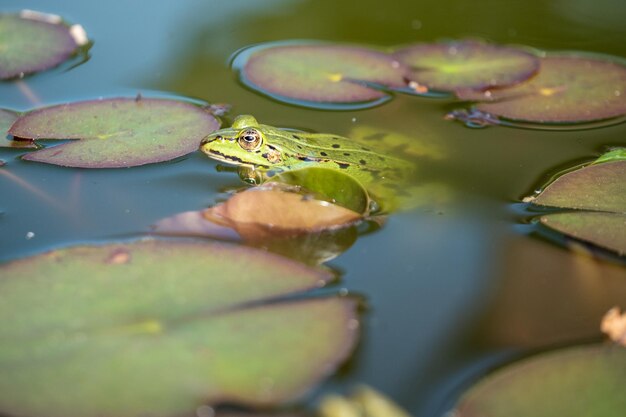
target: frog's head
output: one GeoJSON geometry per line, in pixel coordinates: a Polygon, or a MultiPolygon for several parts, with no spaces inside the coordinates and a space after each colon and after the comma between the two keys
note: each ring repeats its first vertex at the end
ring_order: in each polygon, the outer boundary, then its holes
{"type": "Polygon", "coordinates": [[[270,167],[282,163],[281,152],[267,142],[265,126],[258,123],[254,117],[247,115],[242,115],[235,118],[234,122],[230,128],[221,129],[211,134],[204,138],[201,145],[201,149],[205,154],[214,159],[231,164],[240,165],[248,165],[270,167]]]}

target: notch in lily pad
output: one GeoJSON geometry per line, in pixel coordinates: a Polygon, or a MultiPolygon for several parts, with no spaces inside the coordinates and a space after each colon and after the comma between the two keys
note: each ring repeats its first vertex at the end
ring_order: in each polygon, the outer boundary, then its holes
{"type": "Polygon", "coordinates": [[[534,205],[552,207],[566,210],[561,212],[546,214],[538,218],[542,225],[571,237],[582,240],[612,251],[620,255],[626,255],[626,186],[626,149],[620,148],[608,152],[593,163],[566,173],[557,178],[537,195],[525,198],[524,201],[534,205]]]}
{"type": "Polygon", "coordinates": [[[11,79],[53,68],[82,51],[86,51],[89,41],[83,27],[77,24],[69,25],[64,22],[60,16],[26,10],[16,14],[0,13],[0,52],[0,79],[11,79]]]}
{"type": "Polygon", "coordinates": [[[0,265],[0,315],[17,319],[0,321],[0,412],[22,416],[85,417],[111,415],[128,417],[190,415],[202,404],[214,405],[224,402],[253,406],[274,406],[298,399],[335,370],[352,352],[358,337],[358,298],[337,296],[297,297],[301,293],[323,286],[334,278],[327,269],[310,267],[267,252],[239,246],[205,242],[146,240],[97,246],[77,246],[53,251],[0,265]]]}
{"type": "Polygon", "coordinates": [[[428,89],[449,92],[455,92],[467,89],[476,90],[483,90],[489,88],[500,88],[517,84],[532,77],[539,70],[539,60],[537,56],[519,48],[495,45],[475,40],[463,40],[454,42],[434,43],[421,43],[407,46],[395,51],[393,55],[396,59],[410,68],[410,85],[425,87],[428,89]]]}
{"type": "Polygon", "coordinates": [[[624,122],[626,115],[626,66],[623,59],[587,54],[558,54],[554,53],[541,58],[539,73],[527,81],[507,88],[489,89],[481,91],[465,90],[458,92],[459,98],[478,102],[475,107],[478,111],[502,118],[504,125],[520,123],[522,127],[555,128],[571,125],[576,128],[589,127],[596,127],[598,122],[608,124],[624,122]]]}
{"type": "Polygon", "coordinates": [[[48,139],[73,139],[68,142],[29,153],[22,159],[70,167],[93,168],[114,168],[129,167],[171,160],[197,150],[203,137],[217,129],[221,124],[208,108],[184,101],[170,99],[138,98],[114,98],[70,103],[33,110],[18,118],[8,131],[15,137],[35,140],[48,139]]]}
{"type": "Polygon", "coordinates": [[[367,47],[326,43],[302,42],[284,42],[263,44],[243,50],[234,59],[233,66],[238,72],[243,83],[252,89],[277,100],[307,107],[341,110],[368,108],[382,103],[390,99],[389,90],[407,87],[405,80],[409,69],[387,54],[367,47]]]}

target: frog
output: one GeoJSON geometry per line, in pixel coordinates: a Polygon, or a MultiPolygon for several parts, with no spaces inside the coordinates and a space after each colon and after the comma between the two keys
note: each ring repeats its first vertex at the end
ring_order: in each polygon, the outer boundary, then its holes
{"type": "Polygon", "coordinates": [[[414,163],[375,149],[342,136],[325,133],[313,133],[276,127],[259,123],[252,115],[241,115],[236,117],[230,127],[217,130],[203,139],[199,149],[209,157],[224,163],[238,166],[240,175],[246,182],[255,183],[261,182],[280,172],[311,167],[322,167],[338,171],[348,175],[361,183],[375,203],[380,207],[390,208],[399,195],[403,193],[404,184],[412,177],[414,170],[414,163]]]}

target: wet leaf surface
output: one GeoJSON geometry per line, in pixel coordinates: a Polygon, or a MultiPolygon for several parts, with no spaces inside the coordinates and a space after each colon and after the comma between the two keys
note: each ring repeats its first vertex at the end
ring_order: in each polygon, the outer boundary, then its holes
{"type": "Polygon", "coordinates": [[[27,154],[22,159],[71,167],[94,168],[111,168],[128,167],[170,160],[197,150],[202,138],[219,127],[219,121],[211,114],[200,107],[187,102],[165,99],[141,98],[115,98],[71,103],[34,110],[20,117],[9,130],[15,137],[35,139],[80,139],[27,154]]]}
{"type": "Polygon", "coordinates": [[[550,184],[536,197],[530,197],[524,200],[533,204],[575,210],[566,212],[541,215],[540,220],[542,224],[567,235],[590,242],[602,247],[615,251],[619,254],[626,254],[626,187],[626,160],[622,160],[622,150],[616,150],[601,156],[597,162],[563,175],[550,184]]]}
{"type": "Polygon", "coordinates": [[[25,140],[21,141],[17,140],[9,139],[8,134],[8,130],[12,123],[17,119],[18,115],[17,113],[8,110],[0,109],[0,147],[13,148],[35,148],[36,146],[33,141],[29,140],[25,140]]]}
{"type": "Polygon", "coordinates": [[[491,87],[501,87],[519,83],[533,76],[539,68],[539,62],[536,56],[520,49],[489,44],[477,41],[460,41],[445,43],[427,43],[411,45],[396,51],[394,55],[398,60],[411,68],[411,80],[430,89],[445,91],[455,91],[465,89],[475,89],[480,90],[491,87]]]}
{"type": "Polygon", "coordinates": [[[269,405],[295,399],[335,370],[351,351],[357,338],[356,299],[328,297],[273,302],[269,301],[324,285],[333,277],[323,269],[311,268],[285,258],[248,248],[222,244],[148,240],[130,243],[71,247],[0,265],[0,315],[13,318],[0,322],[0,407],[3,413],[26,416],[146,416],[183,415],[194,411],[201,403],[234,402],[252,405],[269,405]]]}
{"type": "Polygon", "coordinates": [[[466,91],[459,94],[460,99],[482,101],[476,106],[478,110],[502,117],[515,120],[542,123],[570,123],[587,122],[618,117],[626,115],[626,66],[617,62],[593,58],[561,55],[542,57],[539,73],[528,81],[512,87],[478,92],[466,91]]]}
{"type": "Polygon", "coordinates": [[[305,191],[280,183],[269,183],[262,186],[249,189],[234,195],[227,201],[204,212],[204,217],[218,224],[226,225],[238,231],[239,234],[250,238],[256,235],[256,240],[279,235],[287,236],[310,233],[350,226],[362,218],[361,214],[346,208],[321,200],[316,199],[305,191]]]}
{"type": "Polygon", "coordinates": [[[455,410],[457,417],[500,417],[521,416],[530,417],[575,416],[614,417],[621,414],[626,407],[626,398],[623,386],[626,374],[626,349],[617,346],[605,345],[590,345],[559,350],[542,354],[519,361],[493,373],[477,383],[464,394],[455,410]]]}
{"type": "Polygon", "coordinates": [[[324,107],[324,104],[342,104],[349,108],[357,108],[380,103],[381,99],[389,98],[386,93],[375,87],[375,85],[393,88],[402,88],[406,86],[404,79],[407,70],[389,55],[364,47],[330,44],[293,44],[289,45],[264,46],[251,54],[240,70],[244,82],[255,90],[279,100],[310,106],[324,107]]]}
{"type": "Polygon", "coordinates": [[[0,72],[0,79],[9,79],[55,67],[76,53],[80,46],[72,34],[70,27],[62,23],[57,16],[28,12],[23,12],[19,14],[0,14],[0,72]]]}

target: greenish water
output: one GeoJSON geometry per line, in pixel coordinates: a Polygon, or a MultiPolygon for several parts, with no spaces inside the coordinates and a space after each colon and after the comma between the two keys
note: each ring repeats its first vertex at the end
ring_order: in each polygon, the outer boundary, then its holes
{"type": "MultiPolygon", "coordinates": [[[[528,215],[519,200],[565,166],[594,158],[608,146],[626,145],[626,124],[599,129],[561,132],[497,128],[475,130],[442,119],[453,103],[399,95],[383,106],[361,111],[334,112],[305,109],[274,102],[241,86],[228,66],[229,56],[239,49],[260,42],[288,39],[316,39],[387,46],[448,38],[477,37],[504,44],[521,44],[547,50],[582,50],[626,57],[626,3],[619,1],[397,1],[209,1],[93,2],[4,0],[2,10],[16,10],[25,7],[61,15],[83,25],[94,42],[89,62],[68,71],[56,70],[25,79],[23,83],[0,83],[0,107],[19,110],[72,100],[121,95],[176,95],[233,104],[232,115],[247,113],[268,124],[346,135],[357,124],[409,134],[441,147],[447,159],[423,165],[424,179],[443,181],[452,189],[453,202],[393,215],[381,230],[358,239],[348,251],[329,263],[342,274],[338,287],[364,296],[368,304],[362,342],[351,364],[310,396],[314,399],[325,391],[343,391],[355,383],[366,383],[388,394],[416,416],[441,415],[473,378],[513,354],[599,337],[599,317],[613,305],[626,306],[626,269],[617,260],[601,261],[535,237],[530,225],[520,224],[528,215]]],[[[144,232],[158,219],[186,210],[198,210],[215,203],[225,189],[241,186],[236,175],[216,172],[216,164],[198,152],[173,162],[120,170],[90,170],[70,169],[20,161],[15,150],[1,150],[0,158],[8,163],[3,169],[21,180],[0,175],[0,261],[78,242],[105,241],[144,232]],[[35,193],[20,180],[42,191],[35,193]]]]}

